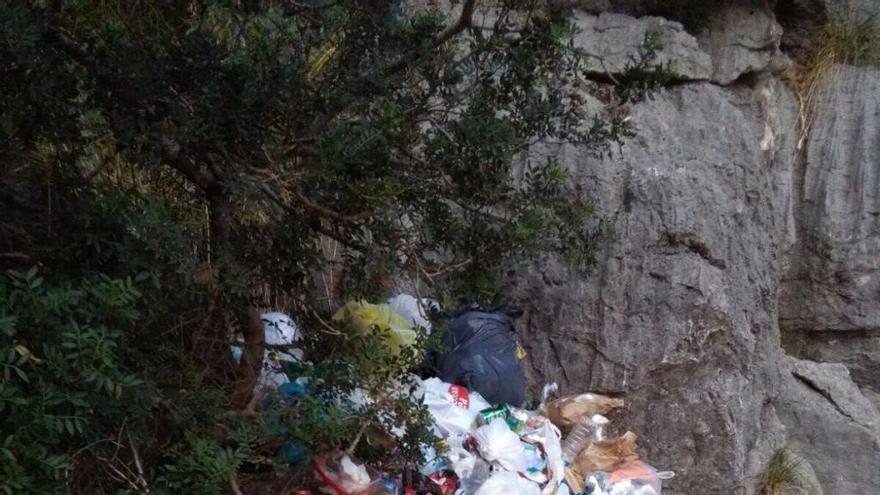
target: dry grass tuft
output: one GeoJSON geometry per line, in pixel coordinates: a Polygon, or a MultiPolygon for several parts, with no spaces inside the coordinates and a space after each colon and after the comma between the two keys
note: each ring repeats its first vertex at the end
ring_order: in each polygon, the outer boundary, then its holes
{"type": "Polygon", "coordinates": [[[802,461],[791,454],[785,449],[780,449],[771,458],[762,476],[760,488],[757,495],[808,495],[809,491],[804,486],[804,482],[799,473],[799,466],[802,461]]]}
{"type": "Polygon", "coordinates": [[[832,13],[824,23],[817,28],[814,37],[812,54],[808,56],[804,63],[792,69],[784,76],[795,89],[800,100],[801,110],[801,137],[797,146],[801,147],[812,123],[812,114],[811,109],[823,81],[836,78],[836,70],[842,64],[858,66],[880,66],[880,25],[875,17],[858,20],[852,8],[836,13],[832,13]]]}

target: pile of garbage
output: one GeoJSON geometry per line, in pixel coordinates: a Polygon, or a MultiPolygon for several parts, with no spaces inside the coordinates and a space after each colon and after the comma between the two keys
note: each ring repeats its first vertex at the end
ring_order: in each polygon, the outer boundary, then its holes
{"type": "MultiPolygon", "coordinates": [[[[660,495],[663,480],[673,477],[673,472],[659,471],[637,456],[637,435],[630,431],[609,439],[605,432],[610,412],[624,407],[624,400],[590,393],[551,399],[556,384],[545,386],[541,404],[526,410],[526,381],[519,361],[525,356],[514,335],[514,315],[470,306],[453,313],[444,334],[444,349],[437,359],[439,376],[419,378],[421,385],[414,399],[423,402],[433,421],[432,428],[442,448],[424,450],[426,463],[402,473],[379,472],[346,452],[334,450],[314,455],[313,467],[320,491],[331,495],[514,495],[660,495]]],[[[400,348],[415,341],[414,326],[430,331],[431,323],[426,314],[437,302],[400,295],[379,306],[360,301],[347,303],[333,319],[354,321],[359,332],[385,330],[390,346],[400,348]]],[[[301,350],[293,349],[282,356],[268,349],[258,387],[271,390],[299,389],[304,384],[290,381],[279,363],[304,360],[301,350]]],[[[293,347],[303,336],[293,320],[281,313],[263,314],[268,345],[293,347]]]]}

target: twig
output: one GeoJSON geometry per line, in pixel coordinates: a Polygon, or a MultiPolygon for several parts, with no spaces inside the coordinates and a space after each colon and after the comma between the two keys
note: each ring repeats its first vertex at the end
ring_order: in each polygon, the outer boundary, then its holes
{"type": "Polygon", "coordinates": [[[145,477],[143,468],[140,456],[136,448],[130,432],[130,430],[126,431],[129,443],[129,444],[137,471],[138,477],[137,481],[143,488],[145,493],[149,493],[148,485],[145,477]]]}
{"type": "MultiPolygon", "coordinates": [[[[115,459],[108,459],[100,456],[96,456],[96,459],[103,462],[106,468],[112,471],[111,476],[114,474],[119,478],[113,478],[117,481],[123,481],[131,485],[135,492],[140,492],[142,488],[132,481],[128,474],[122,472],[119,468],[114,465],[115,459]]],[[[120,465],[128,470],[127,466],[122,464],[120,465]]]]}
{"type": "Polygon", "coordinates": [[[264,396],[264,392],[260,391],[259,392],[255,391],[251,399],[243,410],[241,411],[243,416],[256,416],[256,410],[257,406],[260,402],[264,396]]]}
{"type": "MultiPolygon", "coordinates": [[[[367,247],[351,239],[347,239],[336,233],[331,229],[323,226],[320,218],[314,217],[310,219],[309,225],[311,229],[332,239],[345,246],[358,251],[363,252],[367,252],[367,247]]],[[[299,215],[300,213],[293,209],[280,198],[263,182],[258,182],[257,186],[271,200],[283,210],[289,213],[299,215]]],[[[310,208],[306,201],[310,201],[297,191],[297,196],[302,204],[308,209],[310,208]]],[[[366,212],[349,217],[348,223],[353,222],[362,215],[366,215],[366,212]]],[[[339,215],[336,211],[331,213],[339,215]]],[[[321,206],[311,203],[316,206],[321,206]]],[[[317,210],[311,210],[318,212],[317,210]]]]}
{"type": "Polygon", "coordinates": [[[356,436],[345,452],[349,455],[353,454],[356,447],[372,421],[372,417],[371,417],[364,421],[356,436]]]}
{"type": "Polygon", "coordinates": [[[463,267],[473,262],[473,258],[468,258],[462,261],[450,263],[451,264],[442,265],[433,272],[428,272],[422,263],[419,256],[413,253],[412,257],[415,261],[420,271],[432,286],[434,283],[434,278],[463,267]]]}
{"type": "Polygon", "coordinates": [[[312,314],[326,330],[318,330],[331,335],[342,336],[347,335],[334,327],[321,318],[317,311],[310,307],[308,309],[312,314]]]}
{"type": "Polygon", "coordinates": [[[105,158],[104,157],[96,167],[83,177],[83,181],[86,183],[90,182],[101,172],[110,164],[110,160],[105,158]]]}
{"type": "Polygon", "coordinates": [[[421,262],[420,257],[418,254],[413,253],[412,256],[419,270],[425,277],[430,285],[434,284],[433,278],[431,276],[426,270],[421,262]]]}
{"type": "Polygon", "coordinates": [[[472,25],[472,20],[477,2],[476,0],[467,0],[462,7],[462,12],[457,22],[449,27],[438,35],[434,42],[435,46],[439,46],[447,41],[457,34],[461,32],[472,25]]]}
{"type": "MultiPolygon", "coordinates": [[[[472,21],[477,2],[477,0],[466,0],[463,5],[461,14],[456,22],[448,27],[435,38],[432,47],[437,48],[452,38],[466,29],[472,26],[472,21]]],[[[401,57],[391,64],[385,67],[382,71],[383,75],[388,75],[405,68],[411,63],[420,59],[420,55],[414,55],[410,58],[405,56],[401,57]]]]}
{"type": "Polygon", "coordinates": [[[446,265],[429,274],[425,273],[431,277],[434,277],[442,275],[450,271],[456,270],[470,264],[473,260],[472,258],[468,258],[460,262],[446,265]]]}
{"type": "Polygon", "coordinates": [[[243,495],[243,493],[240,489],[236,480],[235,478],[229,480],[229,483],[230,489],[234,495],[243,495]]]}
{"type": "Polygon", "coordinates": [[[351,223],[367,219],[374,215],[374,212],[368,211],[346,215],[330,209],[314,202],[303,194],[301,190],[297,189],[295,194],[302,204],[308,209],[316,212],[326,217],[346,223],[351,223]]]}

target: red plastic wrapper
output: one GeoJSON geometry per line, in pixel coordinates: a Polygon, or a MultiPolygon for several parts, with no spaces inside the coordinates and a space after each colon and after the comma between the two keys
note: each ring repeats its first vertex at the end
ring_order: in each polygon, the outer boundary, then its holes
{"type": "Polygon", "coordinates": [[[332,495],[393,495],[391,490],[382,482],[381,474],[375,470],[346,455],[339,453],[332,452],[316,456],[314,463],[314,470],[319,480],[324,482],[319,491],[332,495]],[[367,479],[356,480],[351,478],[352,472],[356,472],[359,477],[367,479]],[[346,466],[351,472],[346,473],[346,466]],[[344,457],[346,462],[341,462],[344,457]]]}
{"type": "Polygon", "coordinates": [[[434,488],[438,488],[440,492],[431,491],[440,495],[452,495],[458,487],[458,477],[453,470],[441,470],[430,475],[429,478],[434,484],[434,488]]]}
{"type": "Polygon", "coordinates": [[[459,407],[466,409],[470,407],[470,399],[468,389],[462,386],[458,385],[450,385],[449,389],[449,393],[451,397],[453,404],[459,407]]]}

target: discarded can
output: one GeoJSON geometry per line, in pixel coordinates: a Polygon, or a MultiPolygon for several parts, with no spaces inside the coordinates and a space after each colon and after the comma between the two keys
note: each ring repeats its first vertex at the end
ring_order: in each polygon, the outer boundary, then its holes
{"type": "Polygon", "coordinates": [[[487,424],[496,418],[506,419],[510,412],[510,407],[506,404],[501,404],[503,405],[496,406],[481,410],[479,414],[480,423],[484,425],[487,424]]]}
{"type": "Polygon", "coordinates": [[[518,408],[510,408],[510,411],[506,419],[507,422],[512,431],[516,432],[520,431],[529,419],[529,414],[525,410],[518,408]]]}

